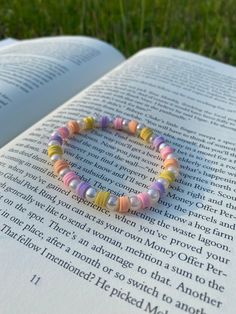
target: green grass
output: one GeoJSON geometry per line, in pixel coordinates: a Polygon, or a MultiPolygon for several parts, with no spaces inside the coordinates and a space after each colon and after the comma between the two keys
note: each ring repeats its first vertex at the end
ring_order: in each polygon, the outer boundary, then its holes
{"type": "Polygon", "coordinates": [[[236,0],[109,0],[0,0],[0,38],[13,37],[18,39],[67,34],[78,35],[82,34],[99,38],[109,42],[119,49],[128,57],[141,48],[152,46],[160,46],[173,47],[199,53],[221,61],[236,65],[236,0]]]}

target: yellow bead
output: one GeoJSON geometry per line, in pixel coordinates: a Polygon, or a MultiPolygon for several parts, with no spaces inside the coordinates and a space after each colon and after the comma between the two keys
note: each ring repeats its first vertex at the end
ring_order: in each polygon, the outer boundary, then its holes
{"type": "Polygon", "coordinates": [[[174,182],[175,180],[175,176],[171,171],[165,170],[160,174],[160,176],[158,177],[166,179],[169,183],[170,184],[174,182]]]}
{"type": "Polygon", "coordinates": [[[97,206],[104,208],[106,207],[107,202],[110,195],[110,192],[103,191],[99,191],[96,196],[94,202],[97,206]]]}
{"type": "Polygon", "coordinates": [[[140,133],[140,139],[141,137],[144,141],[148,141],[148,139],[152,136],[153,132],[152,129],[151,129],[147,127],[146,127],[142,129],[140,133]]]}
{"type": "Polygon", "coordinates": [[[95,121],[93,117],[89,116],[87,118],[86,116],[83,120],[85,124],[85,128],[86,130],[93,129],[94,127],[94,125],[95,121]]]}
{"type": "Polygon", "coordinates": [[[63,151],[61,146],[59,145],[51,145],[53,146],[49,146],[48,151],[48,156],[50,157],[54,155],[54,154],[61,155],[63,154],[63,151]]]}

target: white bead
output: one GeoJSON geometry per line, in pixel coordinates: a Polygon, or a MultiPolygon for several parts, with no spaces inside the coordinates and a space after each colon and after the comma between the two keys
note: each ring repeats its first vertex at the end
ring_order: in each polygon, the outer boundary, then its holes
{"type": "Polygon", "coordinates": [[[154,140],[158,135],[157,134],[153,134],[149,139],[150,140],[148,140],[150,144],[152,144],[154,140]]]}
{"type": "Polygon", "coordinates": [[[114,195],[110,195],[108,200],[106,206],[107,209],[112,211],[116,211],[118,207],[118,197],[114,195]]]}
{"type": "Polygon", "coordinates": [[[133,210],[137,211],[141,209],[142,207],[142,203],[140,199],[136,196],[131,196],[130,198],[129,196],[130,202],[130,209],[133,210]]]}
{"type": "Polygon", "coordinates": [[[142,124],[138,124],[136,128],[136,136],[139,136],[142,129],[146,127],[142,124]]]}
{"type": "Polygon", "coordinates": [[[54,162],[58,160],[61,160],[62,159],[61,155],[60,155],[55,154],[50,157],[50,158],[52,162],[54,162]]]}
{"type": "Polygon", "coordinates": [[[96,112],[93,117],[94,121],[94,126],[95,128],[99,128],[100,126],[100,114],[99,116],[96,112]]]}
{"type": "Polygon", "coordinates": [[[101,123],[101,115],[100,115],[96,113],[95,113],[93,117],[94,121],[94,127],[96,128],[100,128],[101,126],[100,121],[101,123]]]}
{"type": "Polygon", "coordinates": [[[91,187],[87,189],[85,195],[86,200],[90,202],[93,202],[95,199],[97,192],[97,190],[95,188],[91,187]]]}
{"type": "Polygon", "coordinates": [[[158,202],[160,197],[160,194],[158,190],[150,189],[146,192],[149,194],[151,199],[152,205],[158,202]]]}
{"type": "Polygon", "coordinates": [[[159,151],[160,151],[167,146],[168,146],[168,144],[164,142],[165,143],[160,144],[159,147],[159,151]]]}
{"type": "Polygon", "coordinates": [[[74,179],[69,183],[69,187],[74,190],[75,190],[78,185],[80,182],[78,179],[74,179]]]}
{"type": "Polygon", "coordinates": [[[94,116],[94,126],[95,128],[99,128],[100,126],[100,118],[96,116],[95,118],[94,116]]]}
{"type": "Polygon", "coordinates": [[[69,168],[65,168],[63,169],[59,172],[59,176],[63,178],[65,174],[71,171],[69,168]]]}
{"type": "Polygon", "coordinates": [[[168,154],[166,158],[165,159],[165,160],[172,159],[172,158],[177,160],[177,158],[176,154],[172,153],[171,153],[169,154],[168,154]]]}
{"type": "Polygon", "coordinates": [[[177,167],[171,166],[169,166],[165,169],[173,173],[175,177],[176,178],[177,178],[179,174],[179,169],[177,167]]]}
{"type": "Polygon", "coordinates": [[[112,117],[114,116],[108,115],[107,114],[107,118],[109,119],[108,127],[110,127],[110,125],[114,118],[112,117]]]}
{"type": "Polygon", "coordinates": [[[128,125],[130,121],[126,119],[125,118],[122,122],[122,128],[124,131],[128,131],[129,130],[128,125]]]}
{"type": "Polygon", "coordinates": [[[115,118],[116,117],[109,117],[109,125],[107,125],[111,128],[115,127],[114,126],[114,123],[113,125],[115,118]]]}
{"type": "Polygon", "coordinates": [[[60,133],[59,133],[56,131],[54,131],[51,135],[51,137],[56,136],[60,136],[61,137],[60,133]]]}
{"type": "Polygon", "coordinates": [[[54,140],[51,140],[48,144],[48,146],[56,145],[60,145],[61,147],[61,145],[58,141],[54,140]]]}
{"type": "Polygon", "coordinates": [[[82,120],[77,120],[78,126],[79,124],[79,129],[82,130],[84,130],[86,125],[84,121],[82,120]]]}
{"type": "Polygon", "coordinates": [[[106,115],[106,118],[107,116],[109,123],[108,121],[108,126],[109,128],[111,126],[111,122],[115,119],[110,115],[106,115]]]}
{"type": "Polygon", "coordinates": [[[165,190],[167,190],[169,186],[169,183],[166,179],[162,178],[158,178],[157,181],[159,182],[164,186],[165,190]]]}
{"type": "Polygon", "coordinates": [[[146,127],[142,124],[138,124],[136,128],[136,130],[140,131],[144,128],[146,127]]]}

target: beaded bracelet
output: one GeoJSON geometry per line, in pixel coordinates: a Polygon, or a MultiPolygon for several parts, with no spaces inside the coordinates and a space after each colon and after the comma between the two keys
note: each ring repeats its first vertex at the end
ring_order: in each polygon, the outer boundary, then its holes
{"type": "Polygon", "coordinates": [[[179,173],[179,163],[177,158],[174,153],[174,149],[168,144],[167,144],[162,136],[154,134],[152,129],[143,125],[134,120],[129,120],[118,117],[112,119],[106,116],[96,117],[89,116],[77,121],[73,120],[69,121],[65,126],[59,128],[50,135],[48,146],[48,155],[53,164],[54,172],[61,177],[65,186],[71,188],[79,197],[84,198],[90,202],[94,202],[97,206],[122,213],[128,212],[130,210],[140,210],[152,206],[159,201],[160,197],[164,195],[170,184],[174,182],[179,173]],[[158,150],[164,160],[163,170],[155,182],[151,184],[147,191],[131,196],[117,196],[107,191],[97,190],[88,183],[82,180],[75,172],[71,170],[69,164],[62,158],[63,152],[62,146],[70,137],[83,131],[99,128],[106,129],[108,126],[117,130],[121,130],[138,137],[151,144],[154,150],[158,150]]]}

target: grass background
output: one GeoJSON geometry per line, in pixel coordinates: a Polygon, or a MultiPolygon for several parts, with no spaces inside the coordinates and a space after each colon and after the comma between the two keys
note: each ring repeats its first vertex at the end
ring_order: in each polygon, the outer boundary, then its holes
{"type": "Polygon", "coordinates": [[[157,46],[173,47],[198,53],[236,66],[236,0],[108,0],[0,0],[0,38],[11,37],[21,39],[45,36],[61,35],[65,34],[76,35],[82,34],[99,38],[110,43],[122,51],[127,57],[144,47],[157,46]]]}

